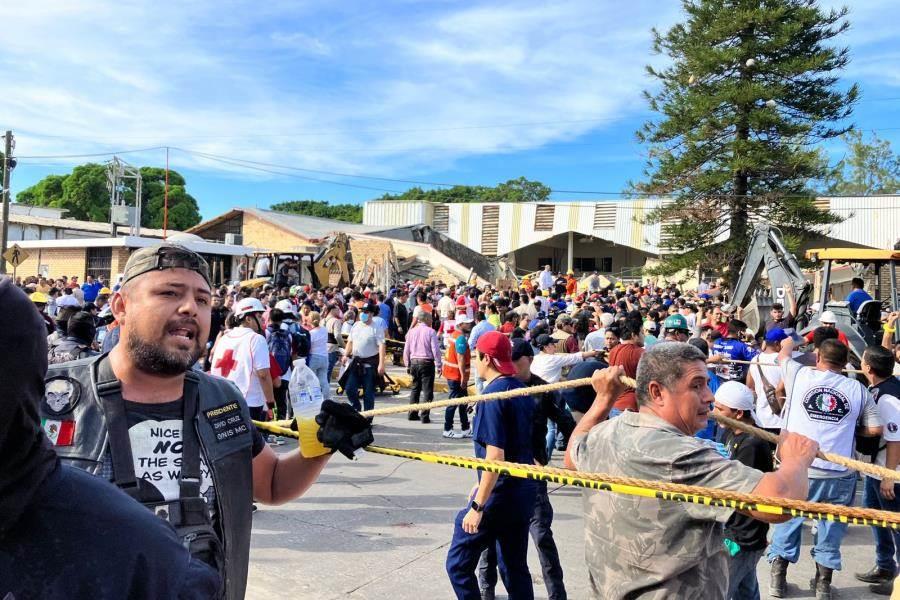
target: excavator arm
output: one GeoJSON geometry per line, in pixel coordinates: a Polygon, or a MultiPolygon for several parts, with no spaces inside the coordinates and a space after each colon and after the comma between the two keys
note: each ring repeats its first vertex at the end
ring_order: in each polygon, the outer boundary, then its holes
{"type": "Polygon", "coordinates": [[[806,280],[796,258],[786,247],[779,229],[766,223],[758,223],[754,227],[746,258],[741,270],[731,298],[731,303],[735,306],[745,306],[744,319],[753,330],[761,330],[771,305],[776,302],[787,304],[785,296],[784,285],[790,285],[797,307],[795,318],[804,318],[813,286],[806,280]],[[759,281],[764,268],[770,284],[769,290],[759,287],[759,281]]]}

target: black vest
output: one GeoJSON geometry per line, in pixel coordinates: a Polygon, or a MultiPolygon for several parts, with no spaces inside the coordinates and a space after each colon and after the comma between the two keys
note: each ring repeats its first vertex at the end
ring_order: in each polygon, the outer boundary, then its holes
{"type": "MultiPolygon", "coordinates": [[[[244,598],[247,578],[252,517],[252,442],[253,430],[248,408],[238,389],[229,381],[189,370],[185,376],[197,389],[197,411],[193,419],[196,437],[199,441],[200,452],[210,470],[215,492],[216,516],[213,525],[221,543],[224,556],[225,599],[234,600],[244,598]]],[[[57,365],[50,365],[46,379],[47,391],[39,409],[43,419],[74,422],[74,436],[62,446],[58,439],[54,448],[65,463],[98,475],[110,442],[108,409],[99,398],[98,387],[101,378],[98,368],[100,360],[108,360],[105,355],[57,365]]],[[[191,533],[175,522],[175,530],[187,541],[191,533]]],[[[59,426],[59,431],[68,431],[68,427],[59,426]]]]}

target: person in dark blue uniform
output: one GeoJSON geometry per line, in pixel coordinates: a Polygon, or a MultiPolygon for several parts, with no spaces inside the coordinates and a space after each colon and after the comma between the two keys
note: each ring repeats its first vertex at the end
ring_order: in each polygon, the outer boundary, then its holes
{"type": "MultiPolygon", "coordinates": [[[[536,547],[549,600],[567,600],[567,594],[563,579],[563,572],[552,530],[553,510],[545,481],[537,481],[536,486],[537,493],[534,512],[530,521],[530,533],[536,547]]],[[[546,445],[546,439],[548,419],[555,423],[566,444],[576,425],[570,412],[561,406],[551,391],[533,396],[534,404],[532,435],[532,448],[536,465],[547,465],[549,461],[546,445]]],[[[511,340],[512,346],[511,358],[517,370],[517,378],[528,386],[538,386],[548,383],[530,371],[534,350],[530,343],[522,338],[511,340]]],[[[478,566],[482,600],[494,600],[497,580],[497,556],[495,547],[488,547],[483,553],[478,566]]]]}
{"type": "MultiPolygon", "coordinates": [[[[44,377],[47,367],[47,344],[43,320],[23,292],[5,277],[0,284],[0,363],[6,370],[16,366],[16,377],[0,376],[0,597],[18,600],[39,599],[152,599],[163,598],[196,599],[217,597],[222,582],[215,570],[190,556],[171,527],[112,485],[75,468],[61,465],[42,429],[38,416],[38,404],[44,396],[44,377]]],[[[61,427],[54,430],[57,436],[69,434],[61,427]]]]}
{"type": "MultiPolygon", "coordinates": [[[[536,488],[534,481],[479,471],[479,482],[470,497],[470,504],[456,516],[452,541],[446,561],[446,569],[458,600],[481,600],[481,595],[475,570],[483,549],[497,545],[500,575],[511,600],[532,600],[534,596],[531,578],[527,564],[527,550],[529,526],[534,511],[536,488]]],[[[473,428],[475,457],[529,464],[533,464],[532,435],[534,401],[527,396],[504,400],[484,402],[478,405],[473,428]]],[[[511,359],[511,343],[503,333],[492,331],[482,335],[476,346],[476,355],[473,360],[479,376],[485,381],[484,394],[526,387],[515,377],[517,370],[511,359]]]]}

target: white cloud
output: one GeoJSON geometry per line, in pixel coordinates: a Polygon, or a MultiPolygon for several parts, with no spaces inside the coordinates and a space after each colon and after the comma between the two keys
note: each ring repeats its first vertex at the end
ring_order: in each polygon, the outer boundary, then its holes
{"type": "MultiPolygon", "coordinates": [[[[135,0],[49,0],[15,3],[5,10],[0,62],[4,85],[4,124],[16,130],[20,155],[60,154],[167,145],[309,168],[405,177],[443,169],[462,157],[525,150],[572,139],[632,117],[646,108],[638,93],[650,83],[644,76],[644,64],[661,60],[650,53],[651,26],[666,27],[680,17],[680,3],[637,0],[625,3],[608,0],[437,2],[330,3],[322,1],[273,0],[261,3],[237,0],[154,3],[135,0]],[[529,127],[490,127],[513,123],[543,123],[529,127]]],[[[859,3],[856,30],[887,32],[874,3],[859,3]]],[[[197,158],[191,165],[206,170],[234,168],[197,158]]],[[[161,153],[133,160],[159,163],[161,153]]]]}

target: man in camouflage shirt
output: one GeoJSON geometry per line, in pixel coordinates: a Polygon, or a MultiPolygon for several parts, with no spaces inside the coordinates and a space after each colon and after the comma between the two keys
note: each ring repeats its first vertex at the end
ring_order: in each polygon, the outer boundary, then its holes
{"type": "MultiPolygon", "coordinates": [[[[611,406],[625,388],[620,379],[622,367],[613,367],[594,373],[595,402],[573,432],[566,455],[566,466],[577,470],[797,499],[806,499],[808,481],[806,471],[817,451],[817,443],[797,434],[786,433],[778,450],[782,461],[779,471],[766,474],[724,457],[693,435],[706,426],[710,404],[714,399],[707,385],[708,373],[703,353],[687,343],[672,342],[655,346],[643,355],[637,370],[637,413],[625,413],[610,421],[605,421],[611,406]]],[[[615,494],[587,489],[584,494],[586,553],[592,597],[607,599],[641,598],[656,599],[726,598],[728,566],[723,526],[735,510],[696,504],[615,494]]],[[[788,517],[750,512],[751,516],[769,522],[784,522],[788,517]]]]}

